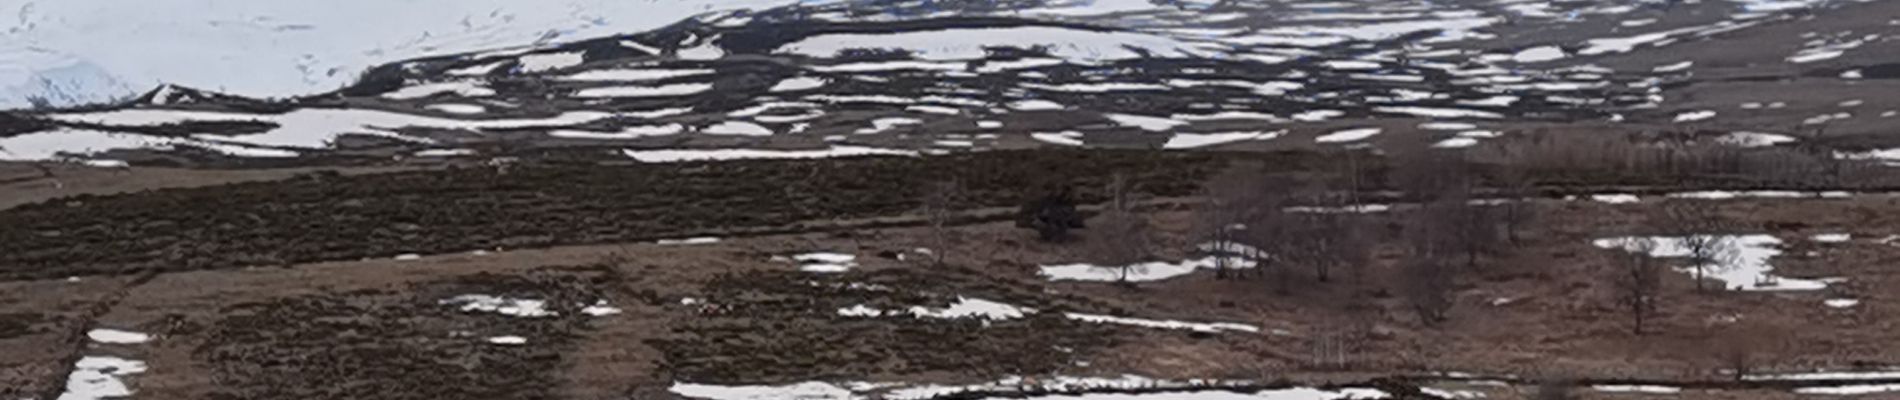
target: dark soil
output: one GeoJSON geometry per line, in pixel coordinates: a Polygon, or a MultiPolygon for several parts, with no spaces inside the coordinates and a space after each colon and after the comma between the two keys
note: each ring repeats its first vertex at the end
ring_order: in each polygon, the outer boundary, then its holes
{"type": "Polygon", "coordinates": [[[1051,299],[1020,286],[1008,287],[976,282],[962,276],[905,269],[877,271],[868,275],[821,276],[795,271],[758,271],[718,276],[706,288],[706,301],[674,329],[675,338],[654,341],[653,346],[665,352],[668,366],[678,380],[715,383],[766,383],[824,379],[857,379],[948,372],[964,376],[998,376],[1054,373],[1124,338],[1109,326],[1067,320],[1061,312],[1086,301],[1073,298],[1051,299]],[[958,301],[960,295],[1040,310],[1021,319],[1001,320],[920,318],[904,312],[914,305],[940,309],[958,301]],[[879,317],[849,317],[837,315],[837,310],[860,305],[887,311],[879,317]]]}
{"type": "Polygon", "coordinates": [[[543,399],[556,398],[565,358],[578,334],[587,329],[589,316],[578,312],[582,305],[601,299],[597,285],[605,276],[582,271],[542,269],[521,277],[478,275],[423,285],[401,292],[366,290],[339,296],[306,296],[235,305],[222,311],[228,316],[216,323],[195,353],[199,361],[210,365],[218,385],[212,398],[219,399],[543,399]],[[456,305],[439,304],[442,299],[463,294],[484,294],[548,300],[549,309],[559,316],[532,318],[460,311],[456,305]],[[504,335],[527,337],[526,345],[489,344],[486,338],[504,335]]]}
{"type": "Polygon", "coordinates": [[[311,175],[296,179],[107,196],[80,196],[0,211],[0,279],[26,279],[153,270],[169,271],[277,265],[418,253],[429,254],[496,248],[517,248],[800,229],[804,223],[903,214],[919,208],[927,183],[957,177],[968,190],[971,208],[1013,206],[1058,184],[1078,187],[1085,200],[1113,174],[1126,173],[1151,195],[1178,196],[1195,192],[1202,177],[1219,167],[1212,155],[1137,151],[982,152],[946,157],[712,163],[665,165],[472,168],[359,176],[311,175]]]}

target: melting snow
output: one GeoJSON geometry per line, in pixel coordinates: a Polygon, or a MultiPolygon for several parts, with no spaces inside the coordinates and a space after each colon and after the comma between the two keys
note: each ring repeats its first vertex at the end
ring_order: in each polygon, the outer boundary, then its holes
{"type": "Polygon", "coordinates": [[[1566,53],[1562,49],[1555,46],[1540,46],[1521,51],[1512,56],[1513,61],[1520,63],[1535,63],[1556,60],[1566,57],[1566,53]]]}
{"type": "Polygon", "coordinates": [[[583,89],[575,93],[574,97],[587,98],[609,98],[682,96],[705,92],[714,88],[712,83],[681,83],[657,86],[615,86],[583,89]]]}
{"type": "Polygon", "coordinates": [[[1732,132],[1716,140],[1722,143],[1744,147],[1761,147],[1772,146],[1797,141],[1792,137],[1784,135],[1752,132],[1732,132]]]}
{"type": "Polygon", "coordinates": [[[1884,371],[1831,371],[1783,374],[1756,374],[1744,376],[1743,380],[1754,381],[1797,381],[1830,380],[1838,381],[1853,380],[1877,380],[1900,379],[1900,371],[1888,370],[1884,371]]]}
{"type": "Polygon", "coordinates": [[[58,400],[102,400],[108,398],[121,398],[134,394],[121,379],[127,376],[147,372],[147,365],[141,361],[102,356],[86,356],[77,361],[68,379],[64,393],[59,396],[58,400]]]}
{"type": "MultiPolygon", "coordinates": [[[[1126,281],[1133,282],[1159,281],[1188,274],[1198,269],[1212,269],[1217,267],[1218,259],[1213,256],[1174,263],[1164,262],[1147,262],[1130,265],[1126,281]]],[[[1074,264],[1040,266],[1039,275],[1048,277],[1050,281],[1073,281],[1118,282],[1122,278],[1122,267],[1080,263],[1074,264]]],[[[1229,258],[1227,268],[1251,268],[1255,266],[1255,262],[1246,258],[1229,258]]]]}
{"type": "Polygon", "coordinates": [[[1088,61],[1136,58],[1149,54],[1162,57],[1177,55],[1208,55],[1212,54],[1192,45],[1161,36],[1120,32],[1108,32],[1052,27],[1016,27],[1012,28],[974,28],[868,34],[822,34],[784,45],[774,52],[819,57],[833,57],[844,51],[856,49],[890,49],[909,50],[917,57],[929,60],[954,60],[981,59],[988,55],[988,49],[998,47],[1043,48],[1055,57],[1088,61]]]}
{"type": "Polygon", "coordinates": [[[648,81],[690,76],[714,74],[716,70],[706,69],[608,69],[587,71],[564,77],[560,79],[571,81],[605,82],[610,81],[648,81]]]}
{"type": "MultiPolygon", "coordinates": [[[[1817,290],[1826,288],[1830,280],[1785,278],[1770,274],[1774,268],[1767,261],[1780,253],[1781,241],[1773,236],[1761,234],[1746,235],[1718,235],[1726,245],[1722,251],[1725,257],[1719,257],[1718,264],[1707,268],[1708,277],[1724,282],[1725,287],[1748,291],[1800,290],[1817,290]]],[[[1649,237],[1654,246],[1649,255],[1656,257],[1684,257],[1690,255],[1682,238],[1666,237],[1649,237]]],[[[1637,243],[1629,238],[1598,239],[1594,243],[1598,248],[1634,250],[1637,243]]],[[[1691,267],[1682,267],[1677,270],[1688,274],[1695,272],[1691,267]]]]}
{"type": "Polygon", "coordinates": [[[714,400],[853,400],[858,399],[850,390],[827,383],[817,382],[810,382],[779,386],[724,386],[681,383],[676,382],[668,391],[686,397],[714,400]]]}
{"type": "Polygon", "coordinates": [[[135,344],[148,342],[152,338],[148,335],[142,333],[109,329],[94,329],[87,333],[88,338],[96,342],[112,344],[135,344]]]}
{"type": "Polygon", "coordinates": [[[1264,132],[1256,131],[1252,132],[1204,133],[1176,133],[1169,141],[1163,145],[1163,149],[1187,149],[1198,148],[1251,140],[1270,140],[1284,135],[1287,131],[1264,132]]]}
{"type": "Polygon", "coordinates": [[[1067,146],[1083,146],[1085,142],[1081,141],[1084,136],[1082,133],[1074,131],[1066,131],[1057,133],[1032,133],[1030,138],[1040,141],[1053,144],[1067,146]]]}
{"type": "Polygon", "coordinates": [[[1260,332],[1260,328],[1256,326],[1237,323],[1197,323],[1169,320],[1158,320],[1075,313],[1065,313],[1068,318],[1086,322],[1115,324],[1136,326],[1150,328],[1177,330],[1184,329],[1202,332],[1217,332],[1226,330],[1256,333],[1260,332]]]}
{"type": "Polygon", "coordinates": [[[1682,390],[1677,387],[1653,385],[1593,385],[1592,389],[1599,392],[1622,393],[1674,394],[1678,393],[1682,390]]]}
{"type": "MultiPolygon", "coordinates": [[[[991,320],[1005,320],[1022,318],[1026,314],[1037,313],[1035,309],[1017,307],[1007,304],[980,299],[959,297],[957,302],[944,309],[932,309],[920,306],[911,307],[908,311],[912,315],[920,317],[947,319],[974,317],[991,320]]],[[[840,310],[841,315],[845,310],[840,310]]]]}
{"type": "Polygon", "coordinates": [[[623,150],[623,154],[640,162],[655,163],[732,160],[749,159],[811,159],[845,157],[880,156],[907,156],[914,157],[920,154],[915,151],[853,146],[835,146],[827,149],[815,150],[722,149],[673,149],[651,150],[623,150]]]}
{"type": "Polygon", "coordinates": [[[1824,305],[1831,308],[1849,308],[1857,306],[1861,301],[1857,299],[1838,298],[1836,299],[1828,299],[1824,301],[1824,305]]]}
{"type": "Polygon", "coordinates": [[[487,338],[486,341],[492,344],[505,345],[519,345],[526,344],[527,342],[526,338],[518,336],[497,336],[487,338]]]}
{"type": "Polygon", "coordinates": [[[540,72],[576,66],[584,62],[584,55],[579,52],[562,52],[558,53],[527,55],[519,58],[519,68],[521,72],[528,73],[540,72]]]}
{"type": "Polygon", "coordinates": [[[814,77],[793,77],[782,80],[769,89],[770,92],[789,92],[810,90],[822,87],[827,83],[825,79],[814,77]]]}
{"type": "Polygon", "coordinates": [[[1188,122],[1164,118],[1148,116],[1125,114],[1108,113],[1104,115],[1106,117],[1120,125],[1134,127],[1150,131],[1164,131],[1177,126],[1188,124],[1188,122]]]}
{"type": "Polygon", "coordinates": [[[481,312],[494,313],[518,317],[526,317],[530,318],[558,316],[555,312],[547,310],[545,301],[539,300],[508,298],[477,294],[469,294],[442,300],[438,303],[448,305],[460,305],[460,310],[466,312],[481,312]]]}
{"type": "Polygon", "coordinates": [[[1852,234],[1840,233],[1830,233],[1826,234],[1818,234],[1810,237],[1811,241],[1823,243],[1840,243],[1850,241],[1852,237],[1852,234]]]}
{"type": "Polygon", "coordinates": [[[664,245],[700,245],[718,243],[723,239],[716,237],[692,237],[694,238],[676,239],[666,239],[658,240],[655,244],[664,245]]]}
{"type": "Polygon", "coordinates": [[[805,272],[826,273],[839,273],[846,272],[858,266],[855,255],[848,254],[820,252],[796,255],[791,259],[801,264],[800,270],[805,272]]]}
{"type": "Polygon", "coordinates": [[[1321,143],[1337,143],[1361,141],[1382,133],[1382,128],[1356,128],[1338,131],[1317,137],[1314,142],[1321,143]]]}
{"type": "Polygon", "coordinates": [[[475,81],[453,81],[405,87],[382,95],[386,99],[406,100],[427,97],[442,93],[453,93],[462,97],[482,97],[495,95],[497,92],[475,81]]]}
{"type": "Polygon", "coordinates": [[[1692,111],[1679,114],[1674,118],[1674,122],[1680,123],[1685,122],[1691,122],[1711,119],[1717,115],[1716,111],[1706,110],[1699,111],[1692,111]]]}
{"type": "Polygon", "coordinates": [[[606,300],[598,300],[595,304],[585,307],[581,311],[583,314],[596,317],[619,314],[624,311],[620,309],[609,305],[606,300]]]}
{"type": "Polygon", "coordinates": [[[1640,198],[1636,195],[1632,194],[1597,194],[1590,197],[1594,201],[1611,204],[1624,204],[1640,202],[1640,198]]]}
{"type": "Polygon", "coordinates": [[[486,113],[486,108],[480,105],[464,104],[434,104],[424,107],[427,109],[446,113],[466,115],[486,113]]]}
{"type": "Polygon", "coordinates": [[[1870,384],[1866,385],[1852,385],[1825,387],[1812,387],[1798,388],[1794,390],[1795,393],[1802,394],[1839,395],[1859,395],[1900,391],[1900,384],[1870,384]]]}

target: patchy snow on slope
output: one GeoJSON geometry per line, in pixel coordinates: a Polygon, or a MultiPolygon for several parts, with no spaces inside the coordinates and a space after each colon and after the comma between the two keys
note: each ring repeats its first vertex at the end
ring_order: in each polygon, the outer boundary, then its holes
{"type": "Polygon", "coordinates": [[[600,132],[564,129],[551,130],[546,133],[550,136],[558,138],[579,139],[610,140],[628,140],[648,137],[665,136],[679,134],[685,131],[685,127],[680,124],[675,123],[666,125],[648,126],[635,126],[623,127],[619,132],[600,132]]]}
{"type": "Polygon", "coordinates": [[[833,57],[846,50],[867,49],[907,50],[915,56],[927,60],[956,60],[981,59],[989,54],[987,49],[996,47],[1045,48],[1054,56],[1070,60],[1091,61],[1128,59],[1142,56],[1142,50],[1157,56],[1187,55],[1204,56],[1210,54],[1193,45],[1162,36],[1123,32],[1105,32],[1055,27],[1013,27],[1009,28],[965,28],[889,33],[840,33],[815,35],[780,47],[773,52],[814,57],[833,57]]]}
{"type": "Polygon", "coordinates": [[[485,86],[479,81],[450,81],[409,86],[381,95],[385,98],[399,100],[405,100],[422,98],[444,93],[452,93],[462,97],[482,97],[496,95],[496,91],[485,86]]]}
{"type": "MultiPolygon", "coordinates": [[[[1823,279],[1801,279],[1776,276],[1771,274],[1774,268],[1768,262],[1771,258],[1781,254],[1779,247],[1783,242],[1771,235],[1759,234],[1744,235],[1718,235],[1720,244],[1717,264],[1707,268],[1708,278],[1723,281],[1725,288],[1751,291],[1818,290],[1826,288],[1831,280],[1823,279]]],[[[1645,239],[1655,246],[1648,252],[1652,257],[1675,258],[1690,256],[1689,250],[1685,245],[1686,239],[1675,237],[1650,237],[1645,239]]],[[[1639,243],[1635,238],[1598,239],[1592,243],[1599,248],[1637,251],[1639,243]]],[[[1685,266],[1676,269],[1681,272],[1694,273],[1693,268],[1685,266]]]]}
{"type": "Polygon", "coordinates": [[[605,69],[603,70],[592,70],[578,73],[559,78],[560,80],[598,82],[627,81],[649,81],[691,76],[708,75],[717,72],[711,69],[605,69]]]}
{"type": "Polygon", "coordinates": [[[827,83],[826,79],[814,77],[800,77],[787,78],[780,81],[768,90],[774,93],[803,91],[815,89],[822,87],[827,83]]]}
{"type": "Polygon", "coordinates": [[[1133,127],[1151,131],[1165,131],[1172,128],[1188,124],[1188,122],[1165,118],[1130,114],[1108,113],[1103,116],[1122,126],[1133,127]]]}
{"type": "MultiPolygon", "coordinates": [[[[515,53],[557,43],[654,29],[708,12],[781,6],[809,0],[451,0],[216,1],[188,0],[61,0],[18,3],[4,9],[15,14],[0,20],[0,109],[26,106],[26,96],[46,94],[40,82],[52,82],[71,98],[52,97],[63,105],[130,96],[167,83],[220,90],[245,96],[284,97],[329,91],[353,82],[361,73],[378,64],[415,58],[512,47],[515,53]]],[[[549,69],[578,63],[575,55],[529,56],[523,69],[549,69]]],[[[488,73],[500,65],[488,64],[486,70],[461,72],[475,74],[488,73]]]]}
{"type": "Polygon", "coordinates": [[[609,98],[686,96],[705,92],[713,89],[713,84],[707,83],[681,83],[657,86],[642,86],[634,85],[591,88],[583,89],[575,93],[574,97],[587,98],[609,98]]]}
{"type": "Polygon", "coordinates": [[[919,155],[917,151],[841,145],[819,150],[782,150],[760,149],[690,149],[624,150],[622,154],[641,162],[656,163],[750,159],[808,159],[871,156],[905,156],[914,157],[919,155]]]}

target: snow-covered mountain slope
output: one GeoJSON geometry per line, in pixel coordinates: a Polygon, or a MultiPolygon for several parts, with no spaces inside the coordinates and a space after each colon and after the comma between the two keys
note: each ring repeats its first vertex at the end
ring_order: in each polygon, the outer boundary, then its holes
{"type": "Polygon", "coordinates": [[[382,64],[340,91],[280,101],[262,100],[167,85],[118,110],[43,115],[43,126],[0,140],[0,147],[48,157],[127,158],[122,150],[247,157],[546,156],[628,157],[641,161],[727,156],[733,148],[831,149],[904,148],[904,152],[946,152],[1029,146],[1105,146],[1171,148],[1214,146],[1338,146],[1394,139],[1462,148],[1513,131],[1579,126],[1608,130],[1775,134],[1818,138],[1817,130],[1868,146],[1860,136],[1888,132],[1899,123],[1900,91],[1900,1],[1654,1],[1531,2],[1508,0],[1319,1],[1315,0],[861,0],[811,3],[700,15],[652,30],[579,39],[560,44],[423,57],[382,64]]]}
{"type": "Polygon", "coordinates": [[[330,91],[353,82],[361,72],[377,64],[418,57],[528,45],[559,43],[613,34],[644,31],[713,11],[796,4],[799,0],[325,0],[319,1],[193,0],[0,0],[0,109],[25,107],[29,98],[44,98],[60,106],[132,96],[163,83],[212,89],[262,97],[283,97],[330,91]]]}

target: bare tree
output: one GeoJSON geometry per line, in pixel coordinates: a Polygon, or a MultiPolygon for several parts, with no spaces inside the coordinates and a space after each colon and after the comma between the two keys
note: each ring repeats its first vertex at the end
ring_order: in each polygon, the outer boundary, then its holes
{"type": "Polygon", "coordinates": [[[1655,246],[1654,242],[1647,238],[1633,238],[1624,243],[1627,252],[1618,253],[1612,271],[1618,304],[1630,315],[1632,322],[1632,334],[1643,335],[1647,320],[1657,311],[1662,277],[1666,268],[1664,264],[1650,255],[1655,246]]]}
{"type": "Polygon", "coordinates": [[[1069,230],[1085,227],[1083,218],[1076,208],[1076,201],[1071,191],[1066,186],[1045,191],[1042,195],[1031,199],[1018,209],[1016,227],[1036,230],[1043,242],[1059,242],[1069,238],[1069,230]]]}
{"type": "Polygon", "coordinates": [[[954,179],[933,183],[923,199],[923,212],[930,230],[931,254],[934,266],[942,267],[949,252],[951,230],[949,226],[955,216],[955,212],[961,205],[963,194],[963,187],[960,180],[954,179]]]}
{"type": "Polygon", "coordinates": [[[1497,205],[1498,219],[1503,225],[1505,239],[1514,244],[1523,244],[1523,231],[1536,222],[1538,216],[1536,207],[1537,185],[1527,172],[1516,166],[1502,166],[1497,174],[1496,185],[1496,195],[1503,200],[1497,205]]]}
{"type": "Polygon", "coordinates": [[[1733,240],[1724,234],[1729,226],[1719,213],[1714,202],[1684,199],[1665,202],[1649,220],[1657,230],[1670,237],[1672,244],[1680,246],[1690,264],[1698,291],[1706,290],[1705,282],[1712,269],[1719,267],[1734,256],[1733,240]]]}
{"type": "Polygon", "coordinates": [[[1119,273],[1118,281],[1126,285],[1131,274],[1150,257],[1152,244],[1149,221],[1143,216],[1134,212],[1133,188],[1123,175],[1117,174],[1111,180],[1105,192],[1110,202],[1105,205],[1100,220],[1091,231],[1092,241],[1088,251],[1103,265],[1117,269],[1119,273]]]}
{"type": "Polygon", "coordinates": [[[1405,239],[1410,257],[1401,264],[1401,290],[1413,306],[1422,322],[1429,324],[1441,322],[1453,304],[1451,294],[1458,269],[1449,265],[1447,254],[1459,252],[1459,242],[1453,240],[1455,225],[1447,223],[1438,208],[1461,206],[1443,201],[1439,201],[1415,214],[1406,226],[1405,239]]]}
{"type": "Polygon", "coordinates": [[[1548,379],[1538,383],[1534,398],[1536,400],[1570,400],[1576,398],[1573,393],[1575,384],[1569,380],[1561,379],[1548,379]]]}
{"type": "Polygon", "coordinates": [[[1270,200],[1270,193],[1262,187],[1265,183],[1260,175],[1246,170],[1233,170],[1215,177],[1201,190],[1202,202],[1195,208],[1194,231],[1200,244],[1196,249],[1214,258],[1217,280],[1230,278],[1230,270],[1236,267],[1233,263],[1248,258],[1258,258],[1259,254],[1247,250],[1259,248],[1243,244],[1243,237],[1253,216],[1263,208],[1279,207],[1278,202],[1270,200]]]}
{"type": "Polygon", "coordinates": [[[1422,322],[1429,325],[1437,324],[1447,319],[1447,314],[1453,305],[1452,293],[1457,268],[1447,265],[1435,257],[1417,257],[1402,264],[1403,283],[1401,288],[1422,322]]]}
{"type": "Polygon", "coordinates": [[[1790,345],[1791,331],[1756,321],[1740,320],[1716,326],[1713,336],[1704,343],[1708,346],[1706,355],[1715,364],[1719,372],[1723,372],[1731,378],[1739,381],[1759,369],[1769,367],[1767,364],[1780,358],[1790,345]]]}

